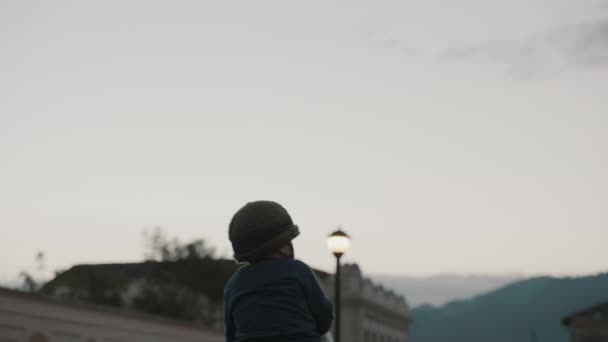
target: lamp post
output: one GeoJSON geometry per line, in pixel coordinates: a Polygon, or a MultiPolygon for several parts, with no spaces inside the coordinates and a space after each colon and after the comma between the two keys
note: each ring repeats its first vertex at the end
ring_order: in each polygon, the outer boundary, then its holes
{"type": "Polygon", "coordinates": [[[327,240],[327,248],[333,253],[336,258],[335,288],[335,296],[334,300],[335,304],[335,330],[334,332],[335,342],[340,342],[340,287],[341,270],[340,259],[345,252],[350,248],[350,237],[338,227],[338,229],[331,234],[329,236],[327,240]]]}

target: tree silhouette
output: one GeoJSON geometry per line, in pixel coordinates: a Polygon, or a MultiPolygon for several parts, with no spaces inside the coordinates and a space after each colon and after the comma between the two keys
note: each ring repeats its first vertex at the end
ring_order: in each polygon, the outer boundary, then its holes
{"type": "Polygon", "coordinates": [[[162,227],[158,226],[151,231],[144,230],[143,234],[144,254],[145,261],[171,261],[190,260],[213,259],[215,254],[215,248],[209,246],[204,239],[197,239],[187,243],[181,243],[176,236],[171,239],[167,237],[162,227]]]}

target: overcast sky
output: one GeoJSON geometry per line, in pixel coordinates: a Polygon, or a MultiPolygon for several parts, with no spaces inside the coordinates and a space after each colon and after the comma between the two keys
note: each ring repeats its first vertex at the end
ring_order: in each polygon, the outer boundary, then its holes
{"type": "Polygon", "coordinates": [[[245,1],[0,1],[0,280],[14,278],[21,269],[30,269],[37,250],[46,252],[49,271],[81,263],[136,261],[142,258],[141,230],[160,225],[183,240],[202,236],[228,256],[227,226],[232,214],[249,200],[272,199],[286,206],[303,233],[295,242],[297,256],[313,266],[333,270],[333,258],[325,248],[325,236],[340,224],[353,236],[353,246],[345,261],[359,263],[365,273],[422,275],[448,273],[584,274],[608,270],[608,2],[591,0],[245,1]]]}

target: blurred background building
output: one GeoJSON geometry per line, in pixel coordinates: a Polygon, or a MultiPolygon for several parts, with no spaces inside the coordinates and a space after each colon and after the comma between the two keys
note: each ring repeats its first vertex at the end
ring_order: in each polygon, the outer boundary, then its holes
{"type": "Polygon", "coordinates": [[[5,342],[163,342],[171,341],[178,342],[219,342],[224,340],[222,332],[197,325],[181,323],[174,320],[111,308],[106,306],[85,304],[65,303],[43,295],[26,293],[12,290],[0,289],[0,341],[5,342]]]}
{"type": "Polygon", "coordinates": [[[600,304],[591,307],[566,317],[562,321],[564,325],[570,328],[572,342],[608,342],[608,302],[600,304]]]}
{"type": "MultiPolygon", "coordinates": [[[[342,309],[341,322],[342,340],[356,342],[403,342],[408,341],[408,335],[409,325],[411,321],[407,304],[405,298],[363,276],[358,264],[343,264],[341,288],[342,292],[341,299],[342,309]]],[[[321,283],[326,293],[333,294],[334,282],[333,275],[317,271],[321,283]]]]}

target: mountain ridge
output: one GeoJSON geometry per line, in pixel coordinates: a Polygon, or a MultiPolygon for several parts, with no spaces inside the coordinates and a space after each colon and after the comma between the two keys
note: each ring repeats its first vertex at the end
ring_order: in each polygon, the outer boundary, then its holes
{"type": "Polygon", "coordinates": [[[426,277],[382,275],[373,275],[370,277],[377,282],[405,296],[411,308],[423,305],[441,306],[451,301],[471,298],[477,295],[491,291],[511,283],[525,279],[520,275],[494,275],[472,274],[461,275],[457,274],[440,274],[426,277]]]}
{"type": "Polygon", "coordinates": [[[528,341],[532,335],[538,341],[567,342],[569,334],[566,328],[561,325],[562,318],[590,306],[608,301],[608,272],[595,275],[582,277],[537,277],[516,282],[487,293],[476,296],[470,299],[453,301],[439,307],[421,306],[412,310],[414,321],[410,335],[412,339],[421,342],[436,342],[450,340],[457,340],[479,342],[491,340],[496,342],[517,341],[528,341]]]}

